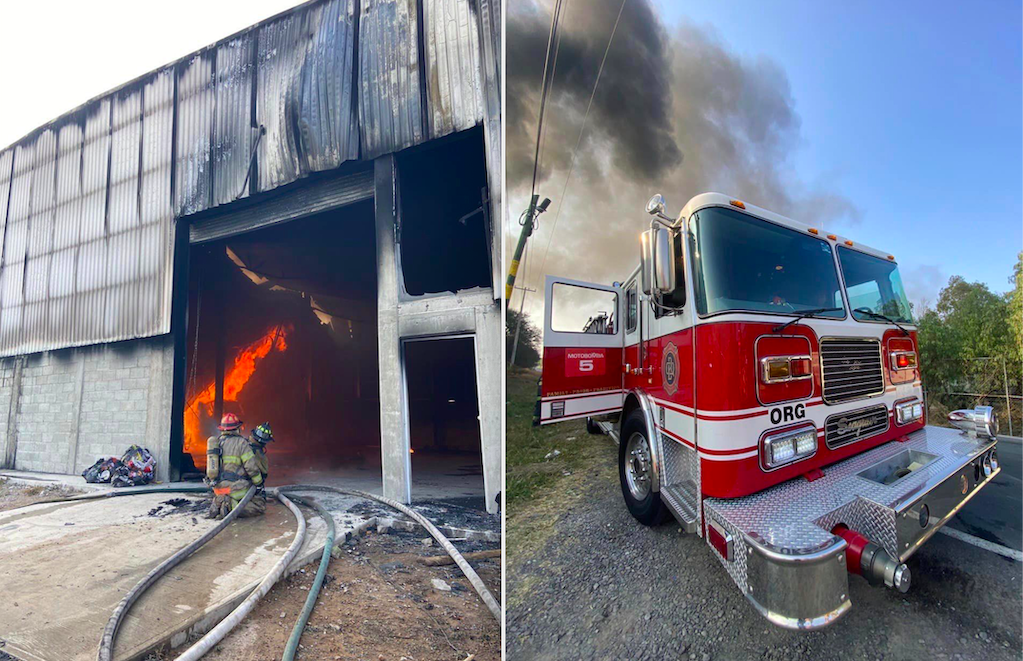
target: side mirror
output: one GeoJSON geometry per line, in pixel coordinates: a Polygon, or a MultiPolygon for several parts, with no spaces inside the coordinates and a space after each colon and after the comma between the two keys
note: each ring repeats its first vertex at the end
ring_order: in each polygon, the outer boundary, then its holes
{"type": "Polygon", "coordinates": [[[672,292],[676,285],[676,276],[675,271],[676,257],[671,232],[663,228],[658,228],[651,231],[655,232],[653,246],[653,284],[658,291],[665,294],[672,292]]]}
{"type": "Polygon", "coordinates": [[[641,238],[641,267],[640,272],[641,289],[644,294],[650,296],[653,292],[653,269],[654,255],[653,246],[655,242],[656,229],[651,229],[642,233],[641,238]]]}
{"type": "Polygon", "coordinates": [[[999,432],[999,426],[996,414],[991,406],[978,406],[971,410],[956,410],[948,413],[948,420],[953,426],[966,432],[972,436],[996,438],[999,432]]]}
{"type": "Polygon", "coordinates": [[[662,293],[669,293],[674,290],[676,281],[675,267],[676,261],[675,248],[670,230],[662,228],[653,228],[645,231],[642,235],[641,284],[644,294],[649,295],[656,291],[662,293]]]}

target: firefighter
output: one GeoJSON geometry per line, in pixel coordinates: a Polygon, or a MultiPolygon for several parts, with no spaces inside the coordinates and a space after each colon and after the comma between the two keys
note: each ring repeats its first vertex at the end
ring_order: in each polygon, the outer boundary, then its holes
{"type": "Polygon", "coordinates": [[[265,484],[268,474],[268,460],[266,456],[266,445],[274,440],[271,427],[269,422],[264,422],[252,431],[250,446],[254,453],[261,472],[263,484],[265,484]]]}
{"type": "Polygon", "coordinates": [[[219,455],[220,459],[218,475],[212,477],[214,496],[207,518],[222,518],[240,502],[251,485],[255,485],[259,489],[239,516],[246,517],[263,515],[267,506],[263,486],[267,465],[264,453],[259,460],[248,439],[241,435],[243,423],[234,413],[225,413],[218,428],[222,432],[217,439],[209,439],[219,446],[219,455]]]}

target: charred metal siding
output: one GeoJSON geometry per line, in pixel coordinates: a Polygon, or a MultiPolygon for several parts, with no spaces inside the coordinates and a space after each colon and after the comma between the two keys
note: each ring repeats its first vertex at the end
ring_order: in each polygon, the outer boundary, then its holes
{"type": "Polygon", "coordinates": [[[283,13],[95,99],[30,134],[0,154],[0,357],[152,336],[169,332],[176,220],[286,185],[312,173],[336,169],[347,161],[369,160],[485,122],[493,207],[500,198],[500,94],[495,53],[500,49],[498,5],[488,0],[318,0],[283,13]]]}
{"type": "Polygon", "coordinates": [[[465,0],[425,0],[423,4],[425,45],[427,54],[426,69],[430,138],[436,138],[475,126],[484,115],[479,46],[479,35],[475,11],[465,0]]]}
{"type": "Polygon", "coordinates": [[[418,144],[424,140],[420,75],[417,4],[415,0],[361,0],[360,31],[360,116],[362,132],[362,150],[365,158],[373,158],[418,144]]]}

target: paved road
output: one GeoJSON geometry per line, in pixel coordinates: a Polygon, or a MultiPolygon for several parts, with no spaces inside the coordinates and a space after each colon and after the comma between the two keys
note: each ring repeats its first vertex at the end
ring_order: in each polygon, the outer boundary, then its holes
{"type": "MultiPolygon", "coordinates": [[[[747,603],[701,538],[681,533],[676,524],[650,529],[635,523],[623,505],[615,467],[616,448],[606,441],[606,464],[593,468],[577,502],[556,523],[559,534],[533,558],[511,558],[506,579],[515,605],[507,614],[508,659],[758,659],[786,661],[797,659],[927,659],[931,661],[1019,659],[1023,641],[1021,618],[1022,564],[939,533],[910,560],[914,584],[908,595],[868,586],[861,577],[849,577],[853,609],[833,626],[817,632],[791,632],[771,626],[747,603]],[[514,595],[516,584],[530,587],[514,595]]],[[[989,536],[1009,545],[1019,537],[1019,451],[1002,444],[1005,486],[975,498],[962,523],[972,534],[989,536]]]]}
{"type": "Polygon", "coordinates": [[[998,455],[1002,471],[994,480],[978,493],[948,525],[964,532],[1018,551],[1023,551],[1023,442],[1020,438],[999,437],[998,455]]]}

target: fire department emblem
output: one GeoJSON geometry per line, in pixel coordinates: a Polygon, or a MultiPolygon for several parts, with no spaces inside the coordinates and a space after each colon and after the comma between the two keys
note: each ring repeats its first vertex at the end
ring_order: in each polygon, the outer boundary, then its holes
{"type": "Polygon", "coordinates": [[[663,388],[668,396],[672,396],[678,391],[679,369],[678,348],[673,342],[669,342],[666,346],[663,353],[662,362],[663,388]]]}

